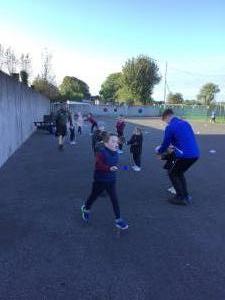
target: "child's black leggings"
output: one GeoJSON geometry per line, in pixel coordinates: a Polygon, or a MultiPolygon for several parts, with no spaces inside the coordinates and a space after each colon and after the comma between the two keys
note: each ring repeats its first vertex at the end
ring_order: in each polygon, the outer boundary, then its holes
{"type": "Polygon", "coordinates": [[[116,219],[120,218],[120,210],[119,206],[118,201],[116,190],[116,186],[115,182],[111,183],[112,182],[98,182],[97,181],[93,182],[93,183],[91,195],[88,198],[85,204],[85,207],[88,211],[90,209],[92,205],[100,195],[104,191],[106,191],[110,198],[113,208],[116,219]]]}
{"type": "Polygon", "coordinates": [[[91,129],[91,133],[93,133],[94,129],[97,128],[98,128],[98,126],[96,122],[94,124],[93,122],[91,129]]]}
{"type": "Polygon", "coordinates": [[[133,159],[136,166],[141,167],[141,153],[137,152],[133,152],[133,159]]]}
{"type": "Polygon", "coordinates": [[[71,142],[74,141],[75,137],[75,129],[74,128],[70,128],[70,140],[71,142]]]}

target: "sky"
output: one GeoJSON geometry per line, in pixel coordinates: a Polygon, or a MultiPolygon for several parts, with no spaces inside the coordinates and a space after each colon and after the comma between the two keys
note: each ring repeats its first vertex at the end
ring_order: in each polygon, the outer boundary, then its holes
{"type": "Polygon", "coordinates": [[[45,47],[53,55],[52,64],[52,69],[59,85],[65,75],[78,77],[89,85],[92,94],[98,94],[102,83],[110,73],[119,72],[127,59],[143,54],[151,57],[157,61],[162,77],[161,83],[155,87],[153,97],[157,100],[163,100],[165,66],[168,62],[167,83],[167,92],[179,92],[183,94],[185,99],[192,99],[196,97],[202,85],[208,82],[213,82],[219,85],[221,91],[216,99],[225,101],[225,1],[219,0],[210,1],[194,0],[185,1],[165,0],[141,0],[105,1],[101,0],[79,1],[74,0],[54,1],[6,1],[0,0],[0,43],[6,47],[11,46],[18,55],[22,52],[31,54],[33,67],[32,75],[36,76],[40,72],[41,64],[41,53],[45,47]]]}

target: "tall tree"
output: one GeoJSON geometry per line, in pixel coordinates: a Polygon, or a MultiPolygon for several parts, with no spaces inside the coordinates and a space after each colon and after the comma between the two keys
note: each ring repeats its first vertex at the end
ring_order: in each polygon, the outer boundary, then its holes
{"type": "Polygon", "coordinates": [[[42,66],[41,77],[42,79],[47,81],[53,84],[55,80],[55,75],[53,75],[52,70],[52,54],[50,54],[46,48],[45,48],[42,53],[42,66]]]}
{"type": "Polygon", "coordinates": [[[77,100],[88,99],[90,98],[90,94],[88,85],[83,81],[75,77],[65,76],[61,85],[60,86],[60,93],[63,98],[69,100],[77,100]]]}
{"type": "Polygon", "coordinates": [[[53,84],[44,79],[43,79],[39,76],[37,76],[33,82],[32,86],[33,86],[34,89],[47,97],[51,100],[56,100],[60,98],[60,96],[59,89],[53,84]]]}
{"type": "Polygon", "coordinates": [[[14,73],[16,73],[18,64],[18,60],[13,50],[10,47],[5,50],[5,62],[7,70],[10,75],[14,73]]]}
{"type": "Polygon", "coordinates": [[[208,105],[212,104],[215,99],[216,94],[220,92],[219,86],[213,83],[208,83],[204,85],[203,85],[200,91],[200,92],[197,97],[200,102],[205,105],[208,105]]]}
{"type": "Polygon", "coordinates": [[[3,71],[3,69],[5,62],[5,53],[4,48],[2,44],[0,44],[0,70],[3,71]]]}
{"type": "Polygon", "coordinates": [[[26,54],[22,53],[20,57],[20,61],[19,62],[20,66],[20,70],[23,71],[25,71],[29,76],[31,73],[31,58],[29,53],[26,54]]]}
{"type": "Polygon", "coordinates": [[[117,98],[117,94],[118,90],[122,87],[122,73],[111,73],[106,79],[101,86],[101,89],[99,93],[103,100],[108,101],[106,100],[115,101],[117,98]]]}
{"type": "Polygon", "coordinates": [[[183,95],[181,93],[177,93],[173,94],[174,93],[169,93],[167,97],[167,103],[170,104],[182,104],[184,102],[183,95]]]}
{"type": "Polygon", "coordinates": [[[141,55],[136,58],[129,59],[125,64],[122,69],[123,75],[123,81],[125,86],[130,90],[132,94],[135,98],[135,100],[140,100],[143,104],[147,104],[151,98],[153,92],[154,86],[160,82],[161,78],[159,74],[159,69],[157,65],[154,60],[147,56],[141,55]]]}

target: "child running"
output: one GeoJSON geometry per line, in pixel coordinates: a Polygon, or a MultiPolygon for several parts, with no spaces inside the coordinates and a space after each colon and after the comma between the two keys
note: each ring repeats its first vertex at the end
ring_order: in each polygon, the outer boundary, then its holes
{"type": "Polygon", "coordinates": [[[124,130],[126,125],[124,117],[121,115],[120,115],[118,120],[116,124],[116,128],[119,140],[119,148],[118,153],[121,154],[123,153],[122,148],[123,148],[124,138],[124,130]]]}
{"type": "Polygon", "coordinates": [[[140,128],[136,127],[133,132],[133,134],[131,138],[127,143],[127,145],[131,145],[130,150],[133,156],[134,166],[132,166],[133,170],[137,172],[141,171],[141,157],[142,151],[143,137],[142,132],[140,128]]]}
{"type": "Polygon", "coordinates": [[[85,222],[88,222],[90,218],[90,210],[93,204],[104,190],[107,192],[110,198],[113,208],[115,216],[115,226],[120,229],[124,230],[128,228],[128,224],[121,218],[116,189],[116,173],[118,169],[118,155],[117,151],[118,145],[118,137],[114,134],[107,134],[104,138],[104,147],[101,151],[96,154],[96,158],[94,176],[94,180],[91,193],[84,205],[81,208],[82,213],[82,217],[85,222]]]}
{"type": "Polygon", "coordinates": [[[84,120],[81,112],[78,112],[77,124],[78,128],[78,134],[81,135],[82,133],[83,124],[84,120]]]}

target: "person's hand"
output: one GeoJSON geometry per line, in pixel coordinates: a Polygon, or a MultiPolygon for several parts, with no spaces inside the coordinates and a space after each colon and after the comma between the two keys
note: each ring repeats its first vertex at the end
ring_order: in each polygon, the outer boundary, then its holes
{"type": "Polygon", "coordinates": [[[174,146],[169,146],[167,150],[170,155],[173,151],[174,153],[174,146]]]}
{"type": "Polygon", "coordinates": [[[155,152],[158,156],[158,152],[160,148],[160,146],[158,146],[155,148],[155,152]]]}
{"type": "Polygon", "coordinates": [[[162,155],[160,154],[156,154],[157,159],[162,160],[162,155]]]}
{"type": "Polygon", "coordinates": [[[118,170],[118,167],[116,166],[112,166],[111,168],[110,166],[110,171],[114,172],[118,170]]]}

